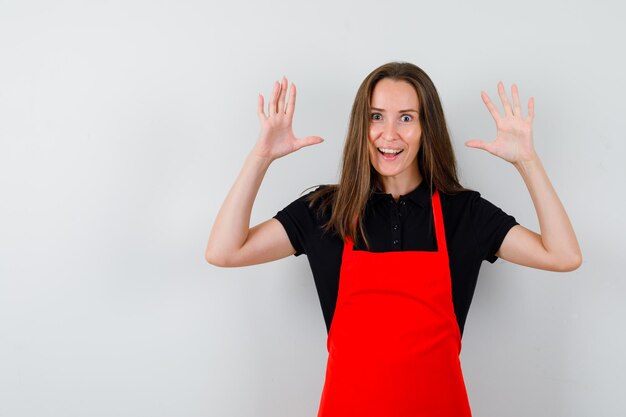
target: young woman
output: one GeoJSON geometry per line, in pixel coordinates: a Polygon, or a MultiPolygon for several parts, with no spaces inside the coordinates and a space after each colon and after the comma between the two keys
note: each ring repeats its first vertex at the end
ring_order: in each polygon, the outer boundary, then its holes
{"type": "Polygon", "coordinates": [[[505,111],[500,113],[484,91],[481,97],[496,122],[497,132],[494,141],[468,140],[466,146],[482,149],[513,164],[525,182],[537,212],[541,235],[518,224],[513,218],[475,192],[462,187],[457,178],[455,158],[438,93],[427,73],[411,63],[390,62],[376,69],[363,80],[354,101],[343,156],[341,179],[337,185],[324,185],[292,202],[270,219],[249,229],[250,211],[263,177],[272,161],[307,146],[323,142],[317,135],[296,139],[292,130],[296,91],[293,82],[286,102],[287,78],[275,83],[266,113],[262,94],[257,103],[262,132],[223,204],[213,226],[206,251],[206,260],[213,265],[231,267],[257,264],[306,253],[311,266],[328,331],[327,345],[329,356],[318,416],[471,416],[471,412],[459,360],[462,333],[482,261],[494,262],[498,257],[525,266],[554,271],[572,271],[580,266],[582,255],[571,224],[533,146],[534,100],[528,100],[528,116],[523,116],[516,85],[512,85],[512,106],[500,81],[497,88],[505,111]]]}

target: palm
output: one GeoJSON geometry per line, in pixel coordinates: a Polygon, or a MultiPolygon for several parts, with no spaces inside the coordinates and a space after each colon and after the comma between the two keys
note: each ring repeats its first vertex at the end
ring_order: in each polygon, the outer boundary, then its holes
{"type": "Polygon", "coordinates": [[[486,142],[482,140],[470,140],[465,143],[467,146],[485,150],[511,163],[517,163],[530,160],[534,158],[536,154],[533,146],[532,124],[534,116],[534,99],[530,98],[528,104],[528,115],[525,119],[522,114],[517,87],[514,83],[512,87],[513,107],[509,104],[502,82],[498,82],[498,91],[504,107],[504,117],[500,114],[485,92],[481,94],[483,100],[494,119],[497,128],[496,137],[492,142],[486,142]]]}
{"type": "Polygon", "coordinates": [[[297,140],[295,136],[291,125],[282,125],[287,122],[284,117],[278,116],[271,120],[269,119],[261,122],[261,132],[257,146],[257,151],[273,156],[275,159],[281,157],[297,150],[297,140]]]}
{"type": "Polygon", "coordinates": [[[309,136],[299,139],[293,134],[292,123],[295,106],[296,92],[294,83],[291,84],[289,100],[285,106],[285,100],[288,81],[285,77],[280,83],[276,82],[273,89],[268,106],[268,115],[265,114],[263,96],[259,94],[258,109],[258,115],[261,126],[261,131],[257,142],[254,151],[257,155],[272,159],[276,159],[293,152],[305,146],[321,143],[323,139],[317,136],[309,136]]]}

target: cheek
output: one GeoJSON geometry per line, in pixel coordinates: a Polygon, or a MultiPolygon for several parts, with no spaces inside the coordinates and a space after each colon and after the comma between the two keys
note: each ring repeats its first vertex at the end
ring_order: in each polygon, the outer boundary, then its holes
{"type": "Polygon", "coordinates": [[[377,151],[371,142],[368,145],[368,150],[371,156],[377,151]]]}
{"type": "Polygon", "coordinates": [[[421,128],[417,127],[413,129],[411,129],[411,131],[407,137],[411,138],[411,142],[414,144],[419,146],[421,142],[421,133],[422,135],[421,128]]]}
{"type": "Polygon", "coordinates": [[[373,124],[371,124],[368,131],[370,139],[373,139],[379,136],[379,135],[382,130],[380,126],[373,124]]]}

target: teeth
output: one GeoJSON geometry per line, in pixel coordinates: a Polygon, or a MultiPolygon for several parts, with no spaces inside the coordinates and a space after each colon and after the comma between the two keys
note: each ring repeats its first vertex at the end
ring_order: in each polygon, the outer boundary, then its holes
{"type": "Polygon", "coordinates": [[[392,154],[396,154],[402,151],[401,149],[397,150],[385,148],[378,148],[381,152],[386,153],[392,154]]]}

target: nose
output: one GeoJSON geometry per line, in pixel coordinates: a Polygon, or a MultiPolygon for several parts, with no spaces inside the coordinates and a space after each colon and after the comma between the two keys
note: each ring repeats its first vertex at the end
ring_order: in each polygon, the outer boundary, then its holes
{"type": "Polygon", "coordinates": [[[385,121],[383,129],[383,139],[390,141],[397,139],[397,134],[396,123],[393,121],[385,121]]]}

